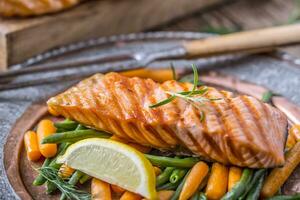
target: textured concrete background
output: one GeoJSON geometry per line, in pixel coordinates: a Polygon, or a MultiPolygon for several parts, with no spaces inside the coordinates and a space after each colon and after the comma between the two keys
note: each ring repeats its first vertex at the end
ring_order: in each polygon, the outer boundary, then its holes
{"type": "MultiPolygon", "coordinates": [[[[300,95],[299,91],[300,83],[300,67],[292,62],[288,61],[285,61],[267,56],[252,56],[233,60],[224,62],[214,59],[202,59],[186,61],[187,60],[181,60],[174,62],[175,67],[183,67],[196,62],[200,69],[205,69],[209,68],[224,73],[234,75],[244,80],[245,80],[266,86],[270,89],[289,98],[300,105],[300,95]]],[[[67,82],[63,83],[46,85],[11,91],[0,92],[0,153],[0,199],[17,199],[14,194],[7,181],[2,162],[3,154],[3,145],[11,127],[18,118],[31,103],[38,100],[43,99],[52,94],[63,89],[73,82],[67,82]]],[[[150,65],[154,67],[165,66],[169,66],[171,61],[164,61],[162,62],[156,62],[150,65]]],[[[45,74],[44,76],[49,76],[45,74]]]]}

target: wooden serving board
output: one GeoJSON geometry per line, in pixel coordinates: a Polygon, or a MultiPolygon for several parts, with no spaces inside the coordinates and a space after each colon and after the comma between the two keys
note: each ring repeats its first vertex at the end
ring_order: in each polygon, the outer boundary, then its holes
{"type": "MultiPolygon", "coordinates": [[[[22,199],[30,200],[31,199],[58,199],[60,194],[52,195],[46,195],[44,186],[40,187],[32,186],[32,183],[37,174],[35,169],[41,166],[42,161],[36,163],[30,162],[27,159],[23,143],[23,135],[26,130],[32,130],[36,126],[37,122],[43,118],[48,118],[50,117],[47,111],[46,102],[39,102],[31,105],[18,120],[13,127],[9,135],[6,143],[4,147],[4,165],[9,181],[17,195],[22,199]],[[17,149],[16,151],[12,151],[12,149],[17,149]]],[[[267,91],[266,88],[253,84],[241,81],[233,77],[220,75],[210,71],[207,75],[201,76],[201,80],[207,84],[215,87],[232,91],[236,93],[252,95],[257,98],[261,98],[263,93],[267,91]]],[[[274,105],[282,111],[288,116],[290,124],[300,123],[300,108],[283,97],[277,96],[272,99],[274,105]]],[[[289,179],[283,188],[283,192],[287,195],[296,191],[300,193],[300,177],[296,175],[300,173],[300,167],[298,167],[289,179]]],[[[88,184],[84,186],[88,188],[88,184]]]]}
{"type": "Polygon", "coordinates": [[[31,18],[19,19],[8,19],[0,18],[0,71],[7,69],[7,67],[13,64],[19,63],[30,57],[55,47],[95,37],[148,30],[157,26],[171,21],[191,13],[202,11],[208,8],[229,0],[174,0],[170,1],[152,0],[89,0],[74,8],[61,13],[31,18]]]}

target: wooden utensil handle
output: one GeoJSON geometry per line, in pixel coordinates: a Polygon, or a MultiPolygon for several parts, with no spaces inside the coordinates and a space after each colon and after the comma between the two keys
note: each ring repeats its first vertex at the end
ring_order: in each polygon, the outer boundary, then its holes
{"type": "Polygon", "coordinates": [[[240,32],[231,34],[193,41],[187,42],[184,45],[189,55],[194,56],[200,56],[216,54],[229,53],[240,51],[251,50],[261,48],[275,47],[295,43],[300,42],[300,24],[291,25],[281,26],[263,29],[248,31],[240,32]]]}

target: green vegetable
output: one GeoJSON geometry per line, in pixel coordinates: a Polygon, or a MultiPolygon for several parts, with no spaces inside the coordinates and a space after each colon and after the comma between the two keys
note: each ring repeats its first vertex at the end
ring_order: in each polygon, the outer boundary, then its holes
{"type": "Polygon", "coordinates": [[[145,154],[146,158],[154,165],[156,165],[162,167],[170,167],[185,168],[189,168],[195,165],[199,160],[200,159],[192,157],[184,158],[173,158],[161,156],[155,156],[153,155],[145,154]]]}
{"type": "Polygon", "coordinates": [[[84,183],[92,178],[92,177],[86,174],[84,174],[80,179],[80,181],[79,179],[80,184],[84,184],[84,183]]]}
{"type": "Polygon", "coordinates": [[[186,169],[175,169],[172,173],[169,179],[169,180],[171,183],[175,183],[179,181],[184,177],[188,170],[186,169]]]}
{"type": "Polygon", "coordinates": [[[172,62],[170,66],[171,66],[173,80],[177,80],[176,71],[174,66],[172,62]]]}
{"type": "Polygon", "coordinates": [[[46,181],[46,192],[47,194],[51,194],[55,191],[57,190],[57,186],[53,183],[49,181],[46,181]]]}
{"type": "Polygon", "coordinates": [[[266,170],[265,173],[264,173],[260,176],[258,182],[257,180],[256,185],[253,185],[255,186],[251,188],[246,198],[246,200],[258,200],[260,195],[261,189],[263,185],[264,179],[266,174],[266,170]]]}
{"type": "Polygon", "coordinates": [[[156,185],[157,187],[162,185],[166,183],[167,181],[168,183],[169,178],[172,173],[174,169],[173,167],[166,167],[164,171],[161,174],[157,176],[156,181],[156,185]]]}
{"type": "MultiPolygon", "coordinates": [[[[34,187],[35,186],[38,186],[43,185],[46,181],[46,180],[40,173],[35,179],[33,182],[34,187]]],[[[46,160],[45,158],[44,164],[43,162],[42,168],[45,167],[49,166],[50,162],[51,164],[51,160],[52,159],[48,158],[46,160]]]]}
{"type": "MultiPolygon", "coordinates": [[[[91,199],[91,195],[85,191],[77,190],[74,185],[70,183],[72,178],[69,181],[69,182],[64,181],[61,177],[58,176],[58,170],[54,168],[50,167],[45,167],[39,169],[40,174],[48,181],[52,183],[62,192],[63,196],[64,196],[69,199],[84,200],[89,200],[91,199]]],[[[75,176],[74,178],[71,182],[75,181],[75,176]]],[[[73,176],[75,174],[74,172],[73,176]]]]}
{"type": "Polygon", "coordinates": [[[269,198],[266,200],[299,200],[300,198],[300,194],[296,194],[294,195],[280,195],[269,198]]]}
{"type": "Polygon", "coordinates": [[[243,195],[238,199],[241,200],[245,198],[250,190],[257,184],[260,178],[261,177],[266,173],[266,169],[260,169],[255,172],[254,173],[253,178],[251,180],[248,184],[243,195]]]}
{"type": "Polygon", "coordinates": [[[76,130],[84,130],[89,129],[84,126],[80,124],[76,127],[75,131],[76,130]]]}
{"type": "Polygon", "coordinates": [[[272,101],[273,93],[270,91],[268,91],[264,93],[263,92],[262,101],[266,103],[270,103],[272,101]]]}
{"type": "Polygon", "coordinates": [[[111,135],[105,132],[100,132],[92,129],[88,129],[86,130],[77,130],[60,133],[54,134],[44,138],[42,142],[44,144],[49,143],[53,143],[74,142],[88,138],[95,138],[93,137],[102,138],[109,138],[111,135]]]}
{"type": "MultiPolygon", "coordinates": [[[[81,172],[77,170],[78,171],[75,171],[73,175],[71,177],[68,182],[70,185],[75,186],[80,179],[84,174],[81,172]]],[[[63,200],[67,198],[66,194],[63,193],[61,197],[60,196],[60,200],[63,200]]]]}
{"type": "Polygon", "coordinates": [[[68,131],[76,129],[76,128],[78,125],[78,123],[69,119],[65,119],[64,121],[60,122],[58,122],[54,123],[54,124],[57,129],[63,129],[68,131]]]}
{"type": "Polygon", "coordinates": [[[198,200],[207,200],[207,196],[203,193],[201,192],[199,195],[199,196],[198,200]]]}
{"type": "Polygon", "coordinates": [[[184,184],[187,178],[190,171],[190,169],[188,173],[187,173],[182,181],[177,188],[175,192],[172,196],[170,200],[178,200],[184,184]]]}
{"type": "Polygon", "coordinates": [[[157,188],[158,191],[163,190],[175,190],[177,188],[180,183],[180,182],[175,183],[171,183],[169,182],[165,184],[158,187],[157,188]]]}
{"type": "MultiPolygon", "coordinates": [[[[57,156],[62,155],[64,154],[66,150],[69,146],[71,144],[63,143],[59,145],[58,152],[56,157],[52,159],[47,158],[44,162],[42,166],[42,168],[45,167],[54,167],[58,169],[61,166],[59,165],[58,167],[58,163],[57,165],[56,160],[57,156]]],[[[38,186],[43,185],[46,181],[46,180],[40,173],[33,182],[34,187],[35,186],[38,186]]]]}
{"type": "Polygon", "coordinates": [[[235,184],[233,188],[222,197],[221,200],[237,200],[246,190],[246,189],[252,178],[253,172],[251,169],[246,169],[248,168],[244,169],[241,177],[240,181],[235,184]]]}

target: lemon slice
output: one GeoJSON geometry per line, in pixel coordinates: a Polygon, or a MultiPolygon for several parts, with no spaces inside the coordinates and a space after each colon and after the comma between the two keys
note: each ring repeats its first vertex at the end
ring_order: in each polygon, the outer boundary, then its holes
{"type": "Polygon", "coordinates": [[[90,139],[85,139],[71,145],[67,150],[64,155],[57,159],[57,163],[64,163],[70,167],[81,171],[91,176],[102,180],[108,183],[117,185],[127,190],[141,195],[149,199],[156,199],[155,180],[156,180],[153,168],[151,164],[142,153],[127,145],[113,140],[105,139],[92,138],[90,139]]]}

